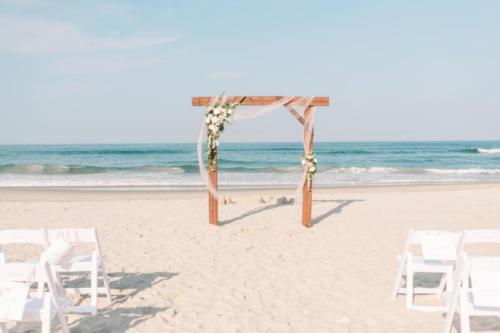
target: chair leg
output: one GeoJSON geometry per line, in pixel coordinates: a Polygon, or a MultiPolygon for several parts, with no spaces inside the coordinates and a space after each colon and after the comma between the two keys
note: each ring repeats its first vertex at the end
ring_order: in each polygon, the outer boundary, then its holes
{"type": "Polygon", "coordinates": [[[104,263],[101,263],[101,269],[102,277],[108,303],[110,305],[112,304],[112,300],[111,296],[109,283],[109,279],[104,263]]]}
{"type": "Polygon", "coordinates": [[[413,285],[414,275],[412,270],[408,268],[407,267],[406,276],[407,280],[406,281],[406,308],[410,310],[413,306],[414,290],[413,285]]]}
{"type": "Polygon", "coordinates": [[[449,287],[447,287],[448,281],[448,275],[447,273],[443,273],[443,274],[440,281],[438,289],[439,289],[439,292],[438,297],[442,297],[443,294],[445,289],[449,289],[449,287]]]}
{"type": "Polygon", "coordinates": [[[67,318],[63,313],[59,313],[59,312],[57,313],[58,317],[63,333],[70,333],[69,327],[68,325],[67,318]]]}
{"type": "Polygon", "coordinates": [[[97,313],[97,307],[98,287],[98,271],[97,260],[96,256],[93,256],[92,260],[91,281],[91,306],[96,308],[94,309],[96,309],[94,314],[97,313]]]}
{"type": "Polygon", "coordinates": [[[42,321],[41,333],[51,333],[51,324],[52,316],[51,318],[52,304],[51,297],[49,293],[44,293],[43,301],[43,305],[41,317],[42,321]]]}
{"type": "Polygon", "coordinates": [[[443,296],[445,289],[449,294],[453,288],[453,271],[450,267],[445,274],[444,272],[441,278],[439,286],[439,295],[440,299],[443,296]]]}
{"type": "Polygon", "coordinates": [[[396,277],[396,280],[393,289],[392,296],[394,300],[400,292],[401,285],[401,281],[404,274],[404,272],[405,262],[401,258],[399,265],[396,277]]]}
{"type": "Polygon", "coordinates": [[[470,333],[470,319],[468,311],[467,302],[467,291],[465,290],[461,290],[460,293],[460,324],[461,328],[460,332],[463,333],[470,333]]]}
{"type": "Polygon", "coordinates": [[[449,295],[453,289],[453,269],[450,268],[446,275],[446,290],[449,295]]]}

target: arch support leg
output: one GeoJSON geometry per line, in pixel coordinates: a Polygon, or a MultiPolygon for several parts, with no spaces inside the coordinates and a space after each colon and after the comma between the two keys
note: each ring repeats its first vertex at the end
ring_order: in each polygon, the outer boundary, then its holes
{"type": "MultiPolygon", "coordinates": [[[[302,224],[308,228],[312,227],[312,180],[310,183],[306,180],[304,184],[303,190],[302,211],[302,224]]],[[[308,107],[304,113],[304,156],[314,151],[313,145],[314,133],[312,125],[312,118],[314,110],[313,107],[308,107]]]]}
{"type": "MultiPolygon", "coordinates": [[[[213,225],[218,225],[218,201],[216,197],[209,191],[208,195],[209,207],[209,223],[213,225]]],[[[217,180],[217,162],[215,159],[214,167],[213,171],[212,169],[211,171],[209,166],[209,175],[210,181],[213,185],[216,190],[218,189],[217,180]]]]}

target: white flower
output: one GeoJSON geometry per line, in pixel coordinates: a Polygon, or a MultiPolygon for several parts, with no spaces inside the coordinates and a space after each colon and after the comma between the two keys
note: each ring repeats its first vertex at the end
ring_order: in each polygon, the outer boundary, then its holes
{"type": "Polygon", "coordinates": [[[212,119],[207,117],[205,120],[206,124],[210,123],[211,120],[212,119]]]}
{"type": "Polygon", "coordinates": [[[302,159],[301,162],[302,165],[305,165],[306,164],[306,160],[304,159],[302,159]]]}
{"type": "Polygon", "coordinates": [[[208,126],[208,129],[213,132],[215,131],[216,127],[212,124],[208,126]]]}
{"type": "Polygon", "coordinates": [[[212,117],[211,120],[212,123],[215,124],[219,121],[219,118],[217,117],[212,117]]]}
{"type": "Polygon", "coordinates": [[[216,110],[215,108],[213,112],[214,114],[215,115],[219,115],[221,112],[220,108],[216,108],[216,110]]]}
{"type": "Polygon", "coordinates": [[[316,171],[316,167],[312,166],[309,168],[309,172],[314,173],[316,171]]]}
{"type": "Polygon", "coordinates": [[[230,116],[233,112],[233,110],[232,109],[228,109],[227,112],[230,116]]]}
{"type": "Polygon", "coordinates": [[[314,159],[314,163],[317,163],[317,159],[315,157],[314,159]]]}

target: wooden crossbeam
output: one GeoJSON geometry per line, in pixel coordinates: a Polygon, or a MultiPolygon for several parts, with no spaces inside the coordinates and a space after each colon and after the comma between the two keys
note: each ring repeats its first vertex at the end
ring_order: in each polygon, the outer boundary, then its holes
{"type": "MultiPolygon", "coordinates": [[[[269,105],[275,103],[279,100],[285,96],[227,96],[226,98],[227,102],[232,103],[241,103],[241,105],[269,105]]],[[[212,98],[205,96],[203,97],[192,97],[192,106],[208,106],[212,98]]],[[[312,106],[329,106],[329,97],[314,97],[310,104],[312,106]]],[[[294,106],[294,102],[301,102],[295,105],[300,105],[305,103],[300,100],[304,97],[295,96],[290,104],[294,106]]]]}
{"type": "Polygon", "coordinates": [[[285,105],[285,108],[300,122],[303,126],[305,123],[305,121],[303,117],[301,116],[299,112],[294,109],[290,106],[289,105],[285,105]]]}

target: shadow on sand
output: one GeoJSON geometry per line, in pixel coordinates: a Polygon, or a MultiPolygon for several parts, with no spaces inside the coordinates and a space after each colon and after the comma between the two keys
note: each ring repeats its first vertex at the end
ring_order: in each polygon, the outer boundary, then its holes
{"type": "Polygon", "coordinates": [[[227,220],[221,221],[219,223],[220,227],[221,226],[232,223],[245,218],[265,211],[274,209],[285,206],[289,206],[292,204],[288,203],[278,202],[277,203],[266,206],[255,208],[243,214],[227,220]]]}
{"type": "Polygon", "coordinates": [[[313,218],[312,221],[313,224],[317,224],[334,214],[340,214],[343,210],[346,207],[356,202],[362,202],[365,200],[356,199],[353,199],[349,200],[313,200],[313,204],[314,202],[327,203],[335,203],[339,204],[328,211],[318,216],[313,218]]]}
{"type": "MultiPolygon", "coordinates": [[[[330,210],[312,219],[313,224],[319,223],[330,216],[334,214],[340,214],[345,207],[355,202],[361,202],[365,200],[313,200],[313,202],[326,203],[332,202],[333,203],[339,203],[330,210]]],[[[274,209],[286,206],[290,206],[294,204],[289,202],[285,203],[281,201],[277,202],[277,203],[266,206],[255,208],[233,218],[219,222],[220,227],[221,226],[232,223],[250,216],[274,209]]]]}
{"type": "MultiPolygon", "coordinates": [[[[493,316],[489,317],[470,317],[470,330],[473,332],[495,332],[500,331],[500,318],[493,316]]],[[[460,325],[460,315],[455,315],[453,322],[453,326],[456,332],[461,332],[460,325]]],[[[442,316],[445,317],[445,315],[442,316]]]]}
{"type": "MultiPolygon", "coordinates": [[[[111,292],[113,296],[113,304],[109,307],[99,309],[98,315],[92,316],[85,316],[71,323],[70,328],[72,332],[110,332],[119,333],[124,332],[154,317],[158,314],[170,308],[168,306],[160,307],[147,306],[121,307],[127,300],[137,295],[143,291],[172,278],[178,275],[178,273],[160,272],[154,272],[150,273],[110,273],[110,281],[111,292]]],[[[84,278],[72,281],[71,283],[80,284],[84,282],[84,278]]]]}
{"type": "Polygon", "coordinates": [[[168,309],[168,307],[157,307],[139,306],[141,307],[122,308],[106,309],[99,311],[97,315],[85,317],[77,320],[70,325],[70,329],[72,333],[84,333],[88,332],[111,333],[121,333],[127,331],[136,326],[154,317],[159,313],[168,309]]]}

